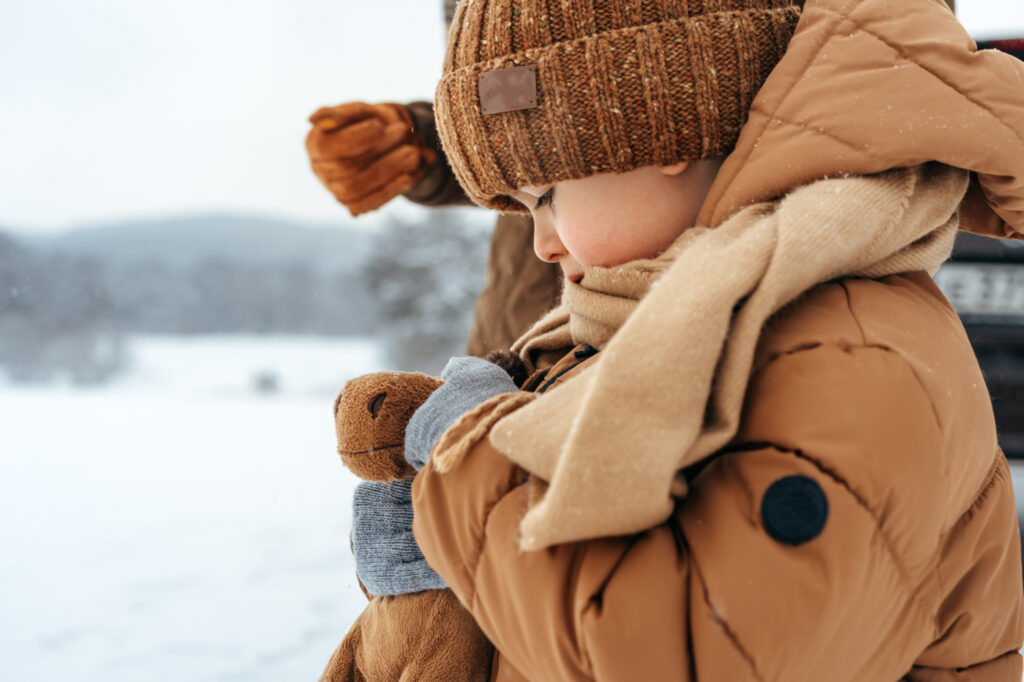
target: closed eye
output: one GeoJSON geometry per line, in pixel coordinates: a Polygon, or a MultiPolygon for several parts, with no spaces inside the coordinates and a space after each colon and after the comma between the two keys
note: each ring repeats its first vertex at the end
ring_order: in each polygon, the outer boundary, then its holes
{"type": "Polygon", "coordinates": [[[544,206],[552,204],[553,200],[553,196],[554,188],[552,187],[539,197],[536,205],[534,210],[538,210],[544,206]]]}

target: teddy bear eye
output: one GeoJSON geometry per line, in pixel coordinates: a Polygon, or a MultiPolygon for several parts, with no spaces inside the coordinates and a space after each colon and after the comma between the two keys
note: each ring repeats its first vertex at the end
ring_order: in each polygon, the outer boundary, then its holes
{"type": "Polygon", "coordinates": [[[383,403],[387,396],[387,392],[381,392],[374,396],[369,402],[367,406],[372,418],[376,419],[383,403]]]}

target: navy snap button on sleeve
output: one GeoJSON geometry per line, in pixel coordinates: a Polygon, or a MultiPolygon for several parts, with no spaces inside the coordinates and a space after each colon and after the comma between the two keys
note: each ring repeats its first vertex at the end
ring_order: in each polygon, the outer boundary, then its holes
{"type": "Polygon", "coordinates": [[[800,474],[781,478],[772,483],[765,492],[761,505],[762,523],[767,533],[778,542],[796,546],[807,542],[818,536],[825,527],[829,512],[827,499],[820,485],[812,478],[800,474]]]}

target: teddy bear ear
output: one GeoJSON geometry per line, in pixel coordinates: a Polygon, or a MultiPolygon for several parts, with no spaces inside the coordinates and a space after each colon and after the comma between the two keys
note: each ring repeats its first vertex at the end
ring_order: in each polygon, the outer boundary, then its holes
{"type": "Polygon", "coordinates": [[[338,414],[344,393],[344,388],[337,396],[334,402],[333,409],[333,413],[337,421],[338,414]]]}

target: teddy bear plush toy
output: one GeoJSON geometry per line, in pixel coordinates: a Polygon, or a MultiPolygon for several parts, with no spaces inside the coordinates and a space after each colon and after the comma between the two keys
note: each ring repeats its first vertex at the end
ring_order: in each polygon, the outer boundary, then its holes
{"type": "MultiPolygon", "coordinates": [[[[373,594],[374,585],[359,582],[370,601],[332,656],[320,680],[324,682],[422,680],[487,680],[490,675],[493,647],[452,592],[448,588],[432,589],[393,595],[373,594]]],[[[413,414],[443,382],[423,373],[381,372],[361,376],[348,382],[336,400],[334,409],[339,453],[345,466],[363,480],[380,483],[410,481],[417,471],[406,461],[404,448],[406,426],[413,414]]],[[[409,495],[409,485],[365,485],[356,494],[409,495]]]]}

